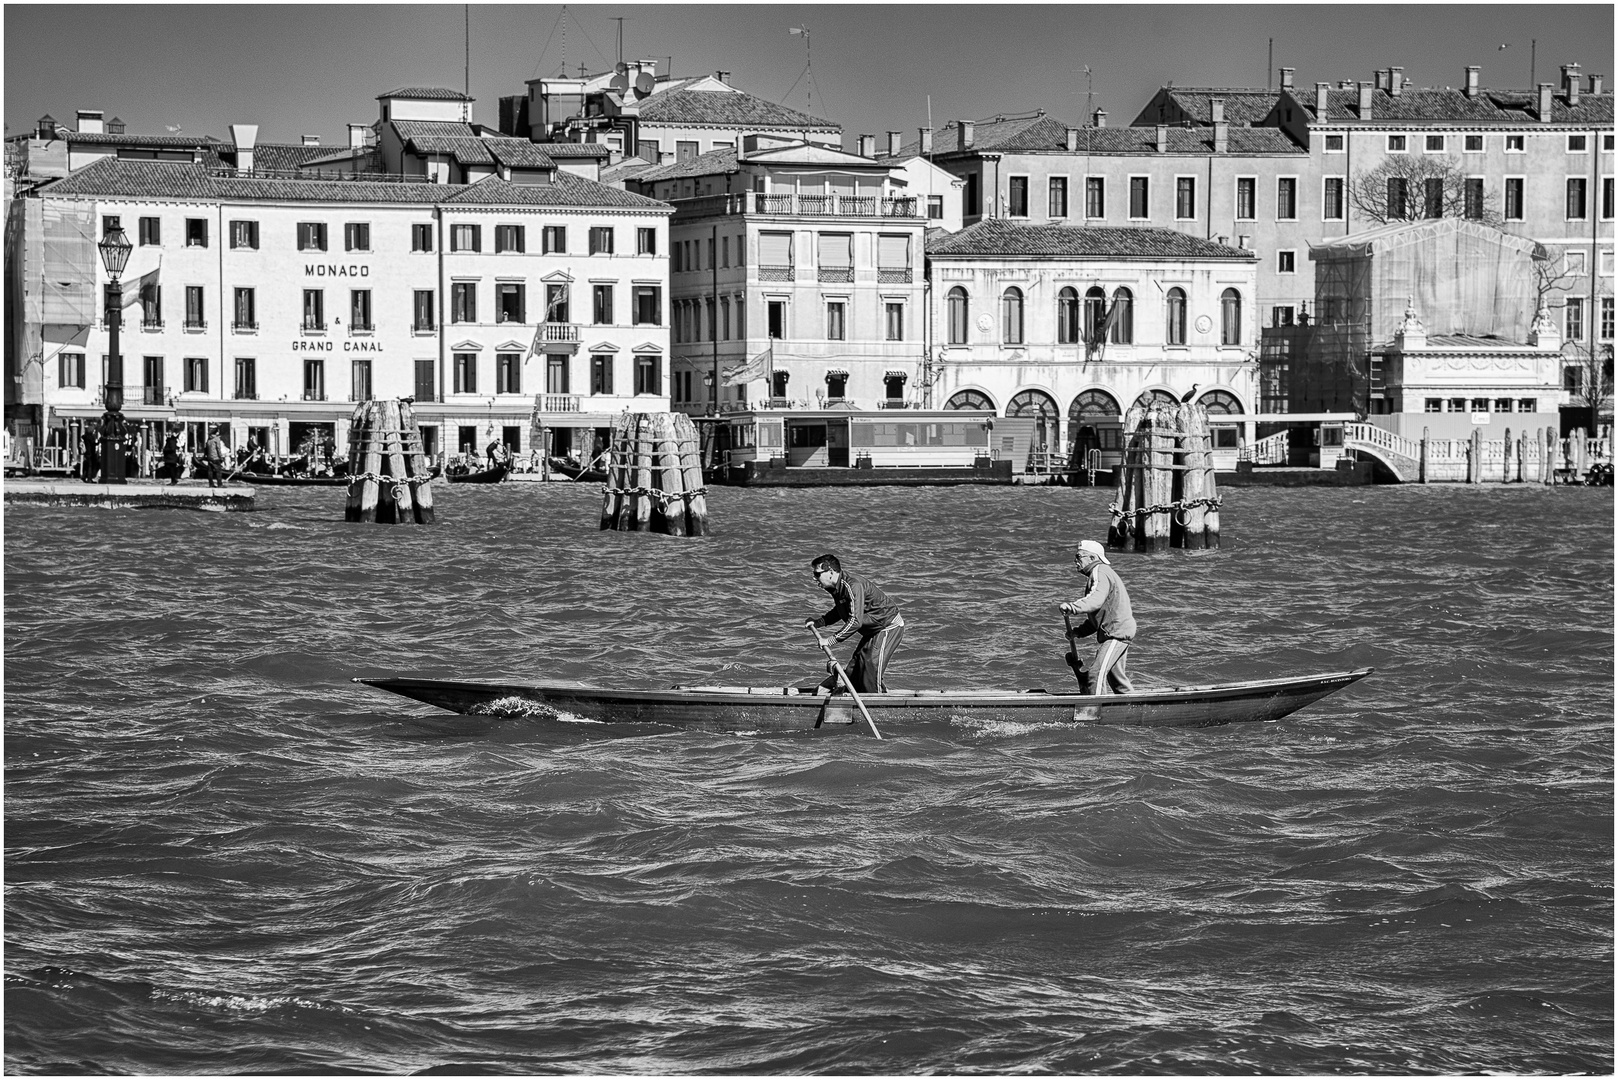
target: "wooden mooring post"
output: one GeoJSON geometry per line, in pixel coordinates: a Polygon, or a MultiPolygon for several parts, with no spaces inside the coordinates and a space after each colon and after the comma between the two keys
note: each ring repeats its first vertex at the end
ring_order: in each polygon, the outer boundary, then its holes
{"type": "Polygon", "coordinates": [[[697,431],[685,413],[625,413],[615,419],[608,454],[600,524],[602,530],[659,532],[675,536],[701,536],[709,531],[697,431]]]}
{"type": "Polygon", "coordinates": [[[1116,550],[1158,551],[1167,548],[1217,548],[1220,543],[1219,496],[1217,492],[1210,431],[1205,408],[1198,404],[1158,402],[1146,407],[1132,406],[1125,417],[1126,442],[1108,536],[1108,546],[1116,550]]]}
{"type": "Polygon", "coordinates": [[[434,516],[433,501],[421,435],[409,398],[392,401],[365,401],[357,405],[351,418],[349,438],[349,485],[345,521],[433,524],[434,516]]]}

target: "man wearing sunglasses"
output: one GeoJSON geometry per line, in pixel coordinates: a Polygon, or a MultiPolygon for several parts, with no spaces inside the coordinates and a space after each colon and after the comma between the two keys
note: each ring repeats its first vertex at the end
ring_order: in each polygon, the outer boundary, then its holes
{"type": "Polygon", "coordinates": [[[1094,694],[1131,693],[1133,688],[1126,671],[1126,654],[1137,630],[1127,592],[1121,579],[1112,567],[1101,544],[1092,540],[1083,540],[1075,554],[1075,570],[1086,579],[1086,591],[1079,599],[1059,604],[1059,610],[1069,616],[1086,616],[1086,620],[1074,631],[1075,638],[1094,632],[1099,643],[1091,678],[1094,694]]]}
{"type": "MultiPolygon", "coordinates": [[[[838,557],[829,553],[812,560],[811,572],[816,585],[832,595],[834,606],[822,616],[805,622],[820,637],[820,628],[841,622],[843,626],[827,644],[835,644],[857,634],[860,638],[847,673],[859,693],[884,693],[886,668],[902,636],[904,621],[895,602],[866,577],[842,570],[838,557]]],[[[837,677],[833,673],[820,686],[834,689],[837,677]]]]}

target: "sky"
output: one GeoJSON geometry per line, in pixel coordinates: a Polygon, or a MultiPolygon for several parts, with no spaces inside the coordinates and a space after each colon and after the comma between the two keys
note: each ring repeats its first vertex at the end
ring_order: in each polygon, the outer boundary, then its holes
{"type": "Polygon", "coordinates": [[[228,141],[230,123],[257,123],[261,142],[295,142],[305,133],[341,146],[349,123],[377,119],[377,95],[400,86],[465,87],[470,23],[470,83],[476,121],[495,126],[499,97],[523,93],[525,79],[579,69],[600,72],[617,60],[620,16],[624,58],[671,57],[675,75],[698,75],[726,69],[739,89],[841,123],[849,149],[858,134],[903,131],[908,141],[930,116],[934,124],[1042,109],[1077,124],[1091,107],[1105,109],[1112,125],[1128,124],[1161,85],[1259,87],[1279,81],[1267,59],[1273,42],[1274,67],[1293,66],[1298,84],[1370,78],[1378,67],[1400,66],[1416,86],[1460,86],[1467,64],[1481,64],[1484,87],[1527,88],[1532,63],[1539,82],[1558,82],[1561,63],[1574,62],[1613,85],[1614,8],[1611,4],[1257,5],[1101,4],[815,5],[752,2],[744,5],[544,5],[256,4],[120,5],[7,3],[4,8],[4,118],[7,134],[27,131],[46,113],[71,127],[77,108],[96,108],[123,119],[131,133],[212,135],[228,141]]]}

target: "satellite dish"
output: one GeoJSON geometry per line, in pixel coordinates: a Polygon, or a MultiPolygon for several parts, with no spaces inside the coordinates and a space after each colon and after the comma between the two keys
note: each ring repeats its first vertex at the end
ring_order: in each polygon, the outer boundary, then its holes
{"type": "Polygon", "coordinates": [[[627,74],[628,66],[625,62],[620,61],[615,64],[614,70],[616,74],[621,75],[627,74]]]}
{"type": "Polygon", "coordinates": [[[629,80],[627,74],[620,73],[613,76],[609,84],[612,89],[622,92],[628,89],[629,85],[629,80]]]}
{"type": "Polygon", "coordinates": [[[642,95],[649,95],[653,90],[655,86],[655,78],[650,72],[642,71],[636,77],[634,86],[636,91],[642,95]]]}

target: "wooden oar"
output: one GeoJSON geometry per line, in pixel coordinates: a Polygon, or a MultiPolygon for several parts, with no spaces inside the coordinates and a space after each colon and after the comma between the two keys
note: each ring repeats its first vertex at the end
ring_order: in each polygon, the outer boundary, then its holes
{"type": "Polygon", "coordinates": [[[847,673],[831,651],[829,647],[813,625],[806,623],[822,649],[835,672],[839,676],[869,727],[872,734],[880,741],[883,737],[847,673]]]}
{"type": "Polygon", "coordinates": [[[1080,686],[1081,692],[1088,692],[1086,673],[1078,657],[1077,648],[1070,616],[1064,612],[1064,620],[1069,650],[1066,657],[1067,662],[1080,686]]]}

